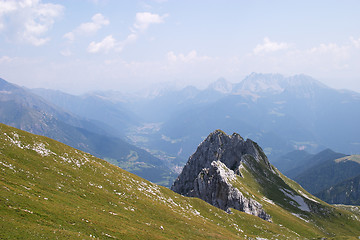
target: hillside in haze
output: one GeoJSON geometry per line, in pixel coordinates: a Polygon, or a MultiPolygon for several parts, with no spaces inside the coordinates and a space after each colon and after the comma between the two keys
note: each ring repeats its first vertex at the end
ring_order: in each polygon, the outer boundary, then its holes
{"type": "Polygon", "coordinates": [[[113,100],[95,93],[82,95],[83,96],[77,96],[53,90],[41,89],[29,89],[35,94],[40,96],[44,99],[61,108],[73,113],[86,119],[90,119],[99,122],[104,123],[109,126],[114,130],[119,131],[112,134],[123,134],[126,129],[133,126],[139,125],[139,121],[137,116],[133,115],[131,111],[126,107],[125,103],[118,101],[117,96],[113,96],[117,101],[113,100]]]}
{"type": "MultiPolygon", "coordinates": [[[[238,191],[262,205],[265,212],[271,216],[271,222],[263,220],[259,217],[233,209],[230,214],[199,199],[184,197],[166,188],[158,186],[123,170],[107,162],[48,138],[31,134],[5,125],[0,124],[0,152],[2,157],[0,167],[0,208],[1,212],[0,219],[1,226],[0,239],[37,239],[41,238],[78,239],[98,238],[103,239],[137,239],[141,238],[160,239],[184,238],[189,239],[251,239],[260,238],[295,239],[328,237],[333,238],[348,238],[360,236],[360,225],[357,214],[326,204],[305,191],[296,183],[286,178],[267,162],[266,157],[259,146],[250,140],[246,141],[250,148],[255,147],[255,155],[245,154],[242,158],[240,172],[230,181],[238,191]],[[269,189],[264,188],[261,183],[270,179],[277,181],[272,182],[269,189]]],[[[241,140],[239,135],[226,136],[215,132],[204,141],[199,151],[205,150],[205,146],[211,144],[214,148],[218,141],[211,142],[212,138],[241,140]]],[[[225,153],[232,144],[228,142],[223,149],[225,153]]]]}
{"type": "Polygon", "coordinates": [[[143,150],[123,140],[121,135],[117,134],[113,128],[106,124],[95,119],[91,119],[79,116],[76,112],[71,113],[58,106],[50,103],[25,89],[9,83],[0,78],[0,122],[25,130],[32,133],[47,136],[76,148],[90,153],[98,157],[100,157],[154,182],[169,186],[174,178],[174,174],[162,161],[143,150]]]}
{"type": "MultiPolygon", "coordinates": [[[[109,116],[107,124],[121,116],[122,120],[115,120],[121,123],[130,118],[132,125],[128,123],[117,127],[115,123],[110,126],[124,132],[123,126],[127,126],[125,136],[133,143],[165,159],[175,166],[184,163],[187,157],[195,150],[194,146],[206,136],[213,129],[221,128],[227,131],[233,131],[242,132],[244,136],[256,140],[261,144],[271,160],[294,150],[305,150],[312,153],[328,148],[341,152],[352,154],[357,154],[359,142],[360,130],[357,126],[357,119],[360,119],[360,94],[355,92],[333,89],[306,75],[297,75],[289,77],[285,77],[279,74],[263,74],[253,73],[238,83],[229,83],[224,79],[220,79],[202,91],[191,86],[178,90],[167,86],[154,89],[144,95],[126,95],[114,92],[96,92],[97,96],[101,96],[102,106],[112,106],[111,108],[101,107],[95,112],[100,116],[109,116]],[[113,115],[117,116],[112,120],[113,115]]],[[[53,103],[71,112],[75,110],[73,104],[61,102],[58,97],[59,93],[53,94],[45,89],[36,92],[53,103]]],[[[95,94],[76,97],[86,106],[92,106],[88,102],[95,94]]],[[[102,121],[97,117],[90,117],[93,111],[89,108],[84,108],[82,116],[102,121]]]]}
{"type": "Polygon", "coordinates": [[[272,162],[287,153],[296,150],[305,150],[311,153],[316,153],[327,148],[349,154],[354,154],[358,153],[360,130],[357,126],[357,119],[360,119],[360,94],[355,92],[333,89],[306,75],[298,75],[287,77],[277,74],[263,74],[253,73],[238,83],[231,83],[224,79],[220,79],[202,90],[189,86],[179,90],[167,85],[161,86],[136,95],[126,94],[113,91],[103,92],[99,91],[79,96],[75,96],[51,90],[39,89],[32,91],[41,96],[51,103],[68,111],[93,121],[105,123],[121,136],[137,146],[144,149],[159,158],[174,171],[179,171],[189,155],[195,151],[195,147],[213,129],[241,132],[245,137],[250,138],[260,143],[272,162]]]}
{"type": "Polygon", "coordinates": [[[341,153],[337,153],[329,149],[327,149],[316,154],[310,154],[303,150],[290,152],[274,161],[274,165],[288,177],[294,180],[311,193],[325,201],[332,204],[351,204],[358,205],[360,198],[359,186],[360,166],[359,155],[346,155],[341,153]]]}
{"type": "Polygon", "coordinates": [[[316,196],[331,204],[341,204],[354,205],[359,206],[360,204],[360,175],[357,176],[352,178],[348,179],[317,193],[316,196]]]}
{"type": "Polygon", "coordinates": [[[206,136],[209,131],[219,128],[229,131],[241,132],[246,136],[259,142],[272,160],[290,151],[303,149],[312,153],[328,148],[345,153],[354,154],[358,152],[360,130],[357,126],[357,119],[360,119],[360,94],[355,92],[333,89],[306,75],[299,75],[287,77],[277,74],[261,74],[253,73],[238,83],[233,84],[221,79],[203,90],[198,90],[188,87],[181,90],[166,90],[165,92],[157,91],[150,97],[128,104],[133,105],[131,109],[145,121],[144,128],[133,129],[128,133],[135,143],[150,149],[157,149],[166,152],[172,156],[184,159],[195,150],[194,146],[206,136]],[[142,131],[147,126],[149,131],[142,131]]]}
{"type": "MultiPolygon", "coordinates": [[[[78,148],[90,152],[151,180],[159,182],[145,173],[160,166],[165,170],[161,173],[152,172],[151,176],[161,176],[169,185],[169,179],[173,179],[174,173],[180,171],[188,156],[196,150],[196,146],[214,129],[241,132],[244,136],[260,143],[271,161],[275,161],[281,156],[292,151],[303,150],[313,153],[329,148],[335,151],[350,154],[358,153],[360,130],[357,126],[357,119],[360,119],[360,94],[355,92],[331,89],[318,81],[306,75],[300,75],[285,77],[279,74],[263,74],[253,73],[238,83],[229,83],[224,79],[220,79],[202,90],[189,86],[179,90],[166,86],[153,89],[142,95],[123,94],[113,91],[103,92],[99,91],[78,96],[45,89],[33,89],[31,95],[33,99],[36,93],[42,100],[41,106],[35,106],[35,112],[41,109],[42,113],[31,114],[37,120],[32,122],[31,128],[36,129],[45,116],[53,116],[54,121],[60,120],[66,124],[66,129],[78,127],[87,131],[106,136],[109,142],[124,140],[144,150],[129,151],[118,163],[118,154],[108,154],[117,149],[118,144],[100,144],[107,141],[79,145],[79,139],[94,139],[95,137],[82,137],[84,131],[80,134],[77,128],[59,138],[63,131],[51,131],[44,127],[37,133],[48,132],[46,136],[52,137],[78,148]],[[141,161],[134,152],[145,154],[150,153],[162,161],[143,165],[141,161]],[[57,117],[53,111],[63,112],[65,117],[57,117]],[[44,109],[43,105],[52,106],[44,109]]],[[[8,100],[6,106],[7,112],[16,111],[23,115],[27,110],[11,105],[8,100]]],[[[27,130],[32,129],[13,124],[8,118],[2,121],[27,130]]],[[[308,165],[299,162],[299,168],[308,165]]],[[[3,116],[16,116],[4,112],[3,116]]],[[[62,123],[52,128],[57,130],[62,123]]],[[[3,98],[8,96],[2,92],[3,98]]]]}
{"type": "Polygon", "coordinates": [[[287,176],[291,178],[295,178],[300,174],[314,168],[318,165],[321,166],[326,162],[333,161],[336,159],[341,158],[346,156],[346,154],[340,153],[335,152],[330,149],[326,149],[316,154],[311,154],[303,150],[299,151],[294,151],[290,152],[285,155],[280,157],[273,162],[273,164],[287,176]]]}
{"type": "Polygon", "coordinates": [[[0,239],[46,239],[203,240],[353,240],[360,238],[360,0],[338,1],[218,1],[136,0],[132,1],[100,0],[65,1],[47,0],[0,0],[0,239]]]}

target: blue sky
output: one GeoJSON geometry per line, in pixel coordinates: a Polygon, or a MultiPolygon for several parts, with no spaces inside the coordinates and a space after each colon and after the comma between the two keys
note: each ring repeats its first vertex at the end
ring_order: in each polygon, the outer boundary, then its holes
{"type": "Polygon", "coordinates": [[[190,84],[203,87],[221,77],[233,82],[238,82],[251,72],[272,73],[280,73],[286,75],[307,74],[332,87],[350,89],[360,92],[360,1],[273,1],[265,0],[261,1],[169,0],[138,1],[134,0],[64,0],[60,1],[40,0],[0,0],[0,77],[22,86],[58,89],[73,93],[108,89],[124,91],[134,90],[154,84],[169,82],[182,86],[190,84]]]}

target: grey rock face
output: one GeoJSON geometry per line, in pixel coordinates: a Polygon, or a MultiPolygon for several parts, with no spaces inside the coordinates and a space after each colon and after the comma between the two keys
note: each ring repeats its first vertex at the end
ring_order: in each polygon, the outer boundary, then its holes
{"type": "Polygon", "coordinates": [[[227,135],[220,130],[216,130],[207,137],[199,146],[197,150],[189,159],[182,172],[174,183],[171,189],[176,192],[186,196],[197,197],[219,208],[227,211],[230,207],[259,217],[266,220],[270,220],[270,215],[266,214],[260,203],[250,198],[246,198],[237,188],[233,187],[232,182],[236,177],[236,174],[241,176],[239,169],[243,163],[251,167],[247,162],[250,155],[256,161],[261,161],[271,169],[270,164],[262,150],[254,142],[249,139],[245,141],[240,135],[234,134],[231,136],[227,135]]]}
{"type": "Polygon", "coordinates": [[[194,197],[198,197],[218,208],[222,209],[226,211],[230,208],[233,208],[259,217],[266,220],[270,220],[270,215],[266,214],[264,210],[262,209],[262,205],[256,201],[250,198],[250,199],[245,198],[243,194],[236,188],[231,184],[231,180],[232,180],[236,177],[233,171],[227,168],[222,162],[218,161],[213,161],[209,169],[203,169],[195,180],[194,189],[192,193],[194,197]]]}

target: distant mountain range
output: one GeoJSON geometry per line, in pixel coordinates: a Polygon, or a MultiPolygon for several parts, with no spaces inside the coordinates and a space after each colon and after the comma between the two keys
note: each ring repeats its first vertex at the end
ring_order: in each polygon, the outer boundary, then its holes
{"type": "Polygon", "coordinates": [[[354,205],[359,206],[360,204],[360,175],[357,176],[352,178],[351,178],[339,183],[324,190],[316,194],[318,197],[329,203],[334,204],[341,204],[354,205]]]}
{"type": "Polygon", "coordinates": [[[330,149],[326,149],[316,154],[311,154],[303,150],[296,150],[288,153],[283,156],[279,157],[278,159],[274,160],[273,164],[286,175],[291,178],[294,178],[306,171],[313,169],[317,166],[322,166],[326,162],[331,162],[336,159],[341,158],[346,156],[346,154],[339,153],[335,152],[330,149]]]}
{"type": "Polygon", "coordinates": [[[221,79],[212,84],[203,91],[190,86],[180,90],[158,91],[150,97],[128,103],[133,111],[145,121],[158,123],[151,133],[138,131],[134,131],[127,133],[134,138],[134,142],[150,149],[158,149],[165,152],[174,157],[184,159],[195,150],[194,146],[206,136],[208,132],[219,128],[229,132],[241,132],[244,136],[260,143],[271,160],[291,151],[303,149],[313,153],[329,148],[335,151],[355,154],[359,152],[360,138],[360,129],[357,122],[360,117],[360,93],[343,90],[335,90],[306,75],[299,75],[287,77],[277,74],[259,74],[253,73],[240,82],[233,84],[221,79]],[[147,140],[136,142],[139,138],[147,140]]]}
{"type": "Polygon", "coordinates": [[[307,169],[299,174],[293,179],[300,184],[311,193],[316,195],[317,193],[321,191],[337,184],[350,178],[360,175],[360,163],[353,161],[338,161],[343,158],[330,158],[323,162],[317,164],[312,167],[307,169]]]}
{"type": "MultiPolygon", "coordinates": [[[[213,157],[208,159],[212,162],[208,169],[204,158],[199,160],[197,164],[191,163],[200,167],[200,173],[196,178],[205,191],[212,190],[206,185],[223,186],[229,187],[220,189],[219,193],[235,192],[229,199],[239,204],[246,203],[241,211],[231,208],[227,212],[196,198],[185,197],[125,171],[107,162],[54,140],[0,124],[0,204],[0,239],[9,239],[177,239],[272,239],[318,239],[325,238],[348,239],[357,238],[360,234],[359,214],[350,207],[347,211],[340,206],[331,206],[308,193],[297,184],[285,177],[270,164],[259,146],[251,140],[244,140],[237,133],[229,136],[219,131],[213,133],[202,143],[198,153],[207,153],[213,157]],[[250,214],[261,210],[267,214],[266,221],[250,214]],[[226,159],[221,156],[232,156],[232,163],[238,163],[228,169],[226,159]]],[[[220,202],[225,196],[213,192],[214,199],[220,202]]],[[[195,169],[185,167],[182,177],[186,176],[186,171],[195,169]]]]}
{"type": "MultiPolygon", "coordinates": [[[[55,138],[70,145],[93,153],[108,159],[119,159],[118,156],[108,155],[117,148],[115,144],[103,144],[114,147],[105,154],[96,148],[93,143],[79,145],[79,139],[94,138],[81,136],[90,132],[107,137],[108,141],[124,140],[138,147],[134,152],[145,150],[142,154],[150,153],[161,161],[158,163],[168,169],[158,176],[172,175],[168,179],[173,178],[173,172],[179,172],[189,156],[196,150],[196,146],[214,129],[222,129],[227,132],[241,132],[244,137],[259,142],[272,163],[287,153],[298,150],[305,150],[312,154],[328,148],[338,152],[349,154],[359,154],[360,130],[357,123],[360,118],[360,94],[352,91],[333,89],[306,75],[298,75],[287,77],[277,74],[264,74],[252,73],[240,82],[232,83],[222,79],[210,84],[208,88],[201,90],[191,86],[178,90],[167,85],[147,92],[143,95],[124,94],[113,91],[87,93],[78,97],[57,91],[42,89],[31,89],[31,98],[37,96],[43,103],[36,106],[21,107],[10,101],[3,105],[2,122],[36,133],[55,138]],[[16,121],[24,118],[23,125],[34,116],[31,127],[16,125],[16,121]],[[13,113],[24,114],[31,107],[35,112],[19,117],[13,113]],[[54,127],[48,127],[51,121],[47,120],[51,115],[54,127]],[[59,132],[47,130],[63,128],[59,132]],[[75,127],[83,129],[80,133],[75,127]]],[[[144,169],[140,161],[131,162],[133,151],[129,151],[126,156],[120,157],[122,166],[129,170],[144,169]]],[[[7,97],[5,88],[1,93],[3,100],[7,97]]],[[[26,94],[17,96],[24,101],[26,94]]],[[[299,167],[308,165],[298,161],[299,167]]],[[[30,90],[21,89],[29,94],[30,90]]]]}
{"type": "Polygon", "coordinates": [[[132,112],[128,109],[125,104],[119,101],[113,101],[101,95],[95,93],[78,96],[73,95],[54,90],[44,89],[30,89],[31,92],[41,97],[47,101],[61,108],[62,109],[75,114],[80,117],[104,124],[104,123],[112,128],[112,131],[118,131],[111,134],[123,135],[125,130],[130,127],[139,125],[138,118],[137,116],[133,116],[132,112]]]}
{"type": "MultiPolygon", "coordinates": [[[[130,144],[122,139],[116,134],[116,130],[106,124],[95,119],[86,119],[80,116],[65,110],[28,91],[28,90],[9,83],[0,78],[0,122],[25,130],[32,133],[49,137],[81,150],[88,152],[98,157],[106,159],[112,163],[155,182],[169,186],[175,175],[164,163],[144,150],[130,144]]],[[[80,103],[75,100],[73,106],[80,103]]],[[[69,103],[73,102],[69,96],[69,103]]],[[[85,101],[84,105],[91,104],[85,101]]],[[[83,109],[79,105],[78,109],[83,109]]]]}

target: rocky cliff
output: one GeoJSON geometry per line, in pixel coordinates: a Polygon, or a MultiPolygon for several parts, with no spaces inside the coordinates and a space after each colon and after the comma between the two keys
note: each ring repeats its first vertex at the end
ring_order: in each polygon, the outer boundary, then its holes
{"type": "Polygon", "coordinates": [[[264,211],[261,204],[250,197],[245,197],[243,193],[237,188],[233,186],[236,179],[241,177],[241,168],[245,166],[251,168],[260,164],[272,172],[274,172],[266,156],[258,145],[254,142],[248,139],[245,141],[240,135],[235,133],[230,136],[219,130],[217,130],[212,133],[198,146],[197,150],[189,159],[181,173],[175,181],[171,189],[176,192],[186,196],[197,197],[221,209],[228,211],[232,208],[257,216],[265,220],[270,220],[271,217],[264,211]],[[255,165],[253,161],[257,162],[255,165]]]}

